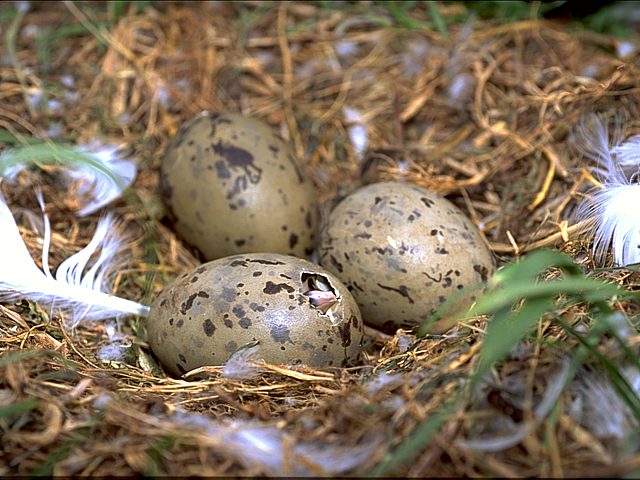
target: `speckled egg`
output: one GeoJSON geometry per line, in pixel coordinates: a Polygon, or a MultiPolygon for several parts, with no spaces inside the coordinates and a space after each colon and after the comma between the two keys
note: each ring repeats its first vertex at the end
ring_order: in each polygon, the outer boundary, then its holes
{"type": "Polygon", "coordinates": [[[311,262],[286,255],[261,253],[235,255],[209,262],[179,277],[164,289],[151,305],[147,328],[149,345],[162,364],[171,374],[180,375],[202,365],[223,365],[238,348],[250,342],[258,342],[258,353],[266,362],[280,364],[304,364],[315,367],[345,366],[357,363],[362,352],[363,324],[357,304],[347,289],[335,276],[311,262]]]}
{"type": "Polygon", "coordinates": [[[289,254],[301,257],[309,256],[314,248],[318,214],[314,187],[303,174],[290,147],[267,125],[261,121],[235,113],[215,114],[204,112],[184,125],[170,144],[161,162],[160,177],[162,195],[173,217],[175,229],[186,242],[199,249],[207,260],[244,252],[262,251],[289,254]]]}
{"type": "MultiPolygon", "coordinates": [[[[398,328],[411,329],[428,320],[438,307],[454,293],[466,286],[486,281],[495,269],[494,259],[475,225],[451,202],[433,193],[412,184],[397,182],[382,182],[368,185],[357,190],[340,202],[331,213],[320,234],[320,263],[343,281],[358,303],[365,322],[392,334],[398,328]]],[[[453,308],[468,306],[475,300],[474,292],[461,293],[453,308]]]]}

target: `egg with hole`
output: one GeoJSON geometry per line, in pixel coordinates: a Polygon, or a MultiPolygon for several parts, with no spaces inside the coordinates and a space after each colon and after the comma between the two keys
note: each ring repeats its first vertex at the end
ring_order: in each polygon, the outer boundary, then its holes
{"type": "Polygon", "coordinates": [[[189,244],[197,248],[207,260],[245,252],[263,251],[295,255],[301,257],[309,256],[314,249],[318,212],[314,187],[304,175],[290,146],[281,139],[274,130],[262,121],[235,113],[215,114],[204,112],[182,126],[162,157],[160,169],[161,194],[169,209],[176,231],[189,244]]]}
{"type": "Polygon", "coordinates": [[[151,305],[147,326],[148,340],[152,350],[166,370],[176,376],[198,367],[208,365],[223,365],[237,349],[249,343],[257,342],[258,353],[267,363],[284,364],[303,364],[314,367],[345,366],[357,364],[362,353],[363,325],[357,304],[345,286],[332,274],[311,262],[290,256],[270,253],[234,255],[208,262],[177,278],[163,290],[151,305]]]}
{"type": "Polygon", "coordinates": [[[412,184],[399,182],[382,182],[368,185],[353,192],[334,208],[321,230],[319,252],[320,264],[333,273],[345,284],[358,303],[364,322],[391,334],[398,328],[412,329],[430,319],[439,307],[453,295],[451,309],[459,309],[470,306],[478,292],[463,287],[482,284],[495,270],[495,262],[478,229],[454,204],[434,193],[412,184]]]}

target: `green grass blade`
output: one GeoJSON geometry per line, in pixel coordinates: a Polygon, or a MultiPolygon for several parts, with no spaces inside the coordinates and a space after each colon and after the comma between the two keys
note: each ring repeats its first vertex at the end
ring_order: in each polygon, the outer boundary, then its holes
{"type": "Polygon", "coordinates": [[[17,362],[34,358],[45,357],[56,359],[61,362],[66,367],[70,370],[76,370],[76,364],[71,360],[64,357],[63,355],[56,351],[43,349],[38,349],[36,350],[26,350],[16,351],[10,354],[0,358],[0,367],[2,367],[17,362]]]}
{"type": "Polygon", "coordinates": [[[606,284],[598,280],[583,278],[571,278],[569,279],[557,280],[535,284],[520,282],[490,293],[481,298],[472,309],[472,315],[481,315],[490,314],[508,307],[512,305],[519,300],[525,298],[533,299],[538,298],[555,297],[561,294],[580,296],[590,301],[602,300],[623,292],[616,285],[606,284]]]}
{"type": "Polygon", "coordinates": [[[47,352],[44,350],[22,350],[0,358],[0,367],[24,360],[38,357],[43,355],[43,352],[47,352]]]}
{"type": "Polygon", "coordinates": [[[447,35],[446,23],[442,16],[441,16],[436,2],[428,1],[427,6],[430,14],[433,19],[436,28],[443,37],[446,37],[447,35]]]}
{"type": "Polygon", "coordinates": [[[543,249],[533,251],[518,261],[504,267],[495,274],[490,283],[493,285],[497,284],[526,283],[536,278],[540,273],[549,268],[554,267],[560,268],[566,273],[573,276],[578,276],[582,274],[581,270],[569,256],[558,251],[543,249]]]}
{"type": "Polygon", "coordinates": [[[483,284],[478,284],[474,285],[466,285],[463,289],[453,292],[444,303],[439,306],[431,317],[420,326],[416,332],[416,338],[422,338],[429,333],[431,326],[435,324],[438,320],[443,319],[448,314],[452,315],[451,320],[451,327],[458,320],[467,313],[467,309],[465,309],[461,312],[452,310],[452,307],[462,298],[471,292],[483,289],[486,286],[483,284]]]}
{"type": "Polygon", "coordinates": [[[60,443],[56,443],[57,447],[47,455],[47,457],[31,471],[29,472],[29,476],[52,476],[56,465],[71,455],[73,451],[86,444],[91,441],[91,430],[86,428],[74,430],[71,438],[60,443]]]}
{"type": "Polygon", "coordinates": [[[402,1],[402,2],[394,1],[382,2],[381,5],[383,5],[399,26],[411,30],[432,30],[433,28],[429,22],[425,22],[414,19],[408,12],[413,8],[415,2],[402,1]]]}
{"type": "MultiPolygon", "coordinates": [[[[36,55],[39,63],[43,68],[45,72],[49,73],[52,52],[59,51],[58,42],[64,39],[76,36],[81,36],[91,32],[83,25],[81,24],[72,24],[68,25],[60,25],[51,31],[45,30],[39,33],[36,38],[36,55]]],[[[98,28],[108,28],[112,22],[97,22],[98,28]]],[[[106,46],[102,40],[97,39],[99,48],[106,46]]]]}
{"type": "Polygon", "coordinates": [[[163,436],[152,441],[151,444],[147,450],[147,457],[148,461],[145,466],[144,473],[145,476],[157,476],[162,474],[163,470],[163,463],[165,460],[165,453],[169,451],[174,447],[176,440],[169,436],[163,436]]]}
{"type": "Polygon", "coordinates": [[[26,105],[32,115],[34,114],[33,109],[27,95],[27,86],[23,70],[19,59],[17,53],[16,47],[18,34],[23,20],[29,8],[27,4],[20,5],[16,4],[18,7],[15,13],[15,16],[7,29],[4,37],[7,53],[21,87],[23,97],[26,105]]]}
{"type": "Polygon", "coordinates": [[[27,400],[16,402],[6,405],[0,406],[0,420],[5,420],[9,421],[13,418],[28,412],[36,408],[39,402],[35,399],[27,399],[27,400]]]}
{"type": "Polygon", "coordinates": [[[11,145],[28,145],[39,144],[43,143],[43,140],[33,137],[19,137],[8,131],[9,130],[0,129],[0,143],[11,145]]]}
{"type": "Polygon", "coordinates": [[[0,24],[1,24],[14,19],[18,13],[18,9],[13,7],[10,7],[5,10],[1,10],[0,13],[0,24]]]}
{"type": "Polygon", "coordinates": [[[567,255],[547,250],[538,250],[524,257],[518,262],[505,267],[502,272],[502,277],[492,282],[494,288],[480,298],[471,310],[471,315],[494,315],[487,328],[480,356],[480,361],[471,383],[479,382],[494,364],[502,360],[529,332],[545,313],[553,312],[559,296],[564,295],[567,299],[561,303],[565,306],[580,302],[589,304],[591,311],[601,316],[611,314],[612,310],[609,304],[612,297],[623,297],[628,296],[639,298],[637,292],[628,292],[615,285],[606,283],[597,279],[586,278],[577,265],[567,255]],[[565,278],[538,282],[536,279],[539,273],[553,266],[562,269],[565,273],[565,278]]]}
{"type": "Polygon", "coordinates": [[[490,286],[489,291],[479,299],[475,306],[470,311],[453,312],[449,310],[460,296],[467,294],[472,290],[479,290],[485,286],[481,284],[469,286],[451,296],[437,310],[429,320],[420,326],[416,333],[419,339],[423,337],[429,332],[430,327],[447,313],[452,314],[451,325],[465,317],[491,314],[515,304],[521,299],[551,296],[556,296],[562,293],[576,295],[585,300],[592,301],[603,300],[615,294],[624,292],[613,285],[608,285],[596,280],[586,279],[579,268],[568,255],[552,250],[541,249],[531,252],[517,262],[507,265],[497,272],[488,282],[490,286]],[[536,278],[544,271],[552,267],[561,268],[570,278],[543,283],[535,283],[536,278]]]}
{"type": "Polygon", "coordinates": [[[480,361],[472,380],[472,385],[483,379],[491,367],[505,357],[528,333],[544,314],[553,308],[555,301],[554,295],[538,298],[530,298],[517,312],[512,312],[508,307],[496,313],[492,320],[489,324],[480,354],[480,361]]]}

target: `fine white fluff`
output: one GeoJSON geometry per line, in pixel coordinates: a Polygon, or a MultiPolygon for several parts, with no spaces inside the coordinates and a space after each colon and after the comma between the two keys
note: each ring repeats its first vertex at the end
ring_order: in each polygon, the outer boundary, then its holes
{"type": "MultiPolygon", "coordinates": [[[[23,241],[11,211],[0,193],[0,274],[0,301],[13,301],[24,297],[48,307],[52,310],[59,310],[67,315],[73,327],[83,320],[99,320],[127,315],[147,315],[150,309],[146,306],[105,293],[107,286],[107,275],[119,258],[120,243],[114,218],[110,213],[100,220],[93,238],[85,248],[67,259],[58,267],[55,276],[51,274],[48,264],[48,253],[51,237],[49,218],[44,212],[44,232],[42,258],[43,271],[36,265],[23,241]],[[97,256],[93,263],[89,261],[97,256]]],[[[41,195],[39,199],[43,207],[41,195]]]]}
{"type": "Polygon", "coordinates": [[[385,390],[391,390],[403,384],[405,380],[401,375],[394,373],[388,373],[383,371],[372,377],[365,385],[365,390],[369,395],[373,395],[385,390]]]}
{"type": "Polygon", "coordinates": [[[640,217],[638,213],[640,202],[640,186],[638,182],[638,173],[640,166],[640,136],[633,136],[623,143],[619,142],[620,132],[616,131],[612,142],[610,142],[606,124],[600,116],[592,115],[582,120],[576,135],[576,145],[583,155],[596,163],[591,170],[602,186],[591,193],[591,197],[580,205],[577,212],[577,221],[589,220],[594,238],[593,249],[596,260],[600,262],[605,260],[608,249],[612,247],[615,265],[622,266],[640,262],[640,217]]]}
{"type": "MultiPolygon", "coordinates": [[[[582,368],[570,388],[573,398],[569,411],[571,416],[597,438],[604,440],[618,439],[623,440],[633,433],[638,427],[638,423],[634,417],[633,413],[604,373],[597,371],[592,371],[582,368]]],[[[628,366],[622,369],[622,374],[637,394],[640,371],[634,366],[628,366]]]]}
{"type": "Polygon", "coordinates": [[[346,122],[350,124],[348,128],[348,133],[356,155],[356,157],[359,161],[362,160],[364,153],[367,149],[368,141],[367,124],[365,119],[359,111],[346,105],[343,109],[343,112],[346,122]]]}
{"type": "Polygon", "coordinates": [[[618,163],[624,168],[632,170],[632,174],[637,172],[638,168],[640,165],[640,135],[634,135],[621,145],[615,146],[611,149],[611,153],[616,156],[618,163]]]}
{"type": "Polygon", "coordinates": [[[273,425],[258,421],[252,422],[237,420],[227,424],[215,421],[204,415],[177,409],[170,420],[203,429],[209,437],[212,445],[234,458],[248,468],[261,468],[269,475],[278,476],[338,475],[346,473],[360,466],[368,460],[380,443],[380,436],[374,433],[364,442],[355,446],[335,444],[320,440],[297,442],[285,432],[273,425]]]}
{"type": "Polygon", "coordinates": [[[105,331],[108,337],[108,343],[100,348],[97,353],[97,357],[104,362],[119,361],[123,361],[125,355],[127,351],[131,346],[131,342],[127,340],[125,336],[121,333],[115,324],[105,324],[105,331]]]}
{"type": "Polygon", "coordinates": [[[458,440],[456,443],[460,446],[467,449],[487,452],[492,451],[500,451],[514,446],[523,441],[526,436],[541,424],[543,420],[547,417],[555,405],[567,382],[570,371],[570,363],[566,357],[560,364],[559,371],[549,381],[546,387],[543,397],[540,402],[533,410],[534,418],[532,422],[523,422],[520,424],[513,424],[510,430],[501,435],[465,440],[458,440]]]}
{"type": "Polygon", "coordinates": [[[227,361],[224,366],[222,372],[223,377],[235,379],[248,379],[255,376],[261,372],[261,368],[253,362],[258,359],[259,353],[259,345],[255,345],[250,347],[238,349],[227,361]]]}

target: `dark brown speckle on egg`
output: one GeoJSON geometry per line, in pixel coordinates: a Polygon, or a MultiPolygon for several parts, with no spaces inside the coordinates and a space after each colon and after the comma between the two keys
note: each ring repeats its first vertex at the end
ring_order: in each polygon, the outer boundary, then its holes
{"type": "Polygon", "coordinates": [[[289,144],[285,142],[264,122],[235,113],[210,114],[205,112],[185,123],[167,149],[161,163],[160,174],[161,191],[177,231],[185,241],[199,249],[208,260],[244,252],[266,251],[291,254],[302,257],[313,251],[315,230],[318,220],[317,197],[311,182],[306,179],[289,144]]]}
{"type": "MultiPolygon", "coordinates": [[[[486,282],[495,269],[494,259],[476,227],[459,209],[446,199],[412,184],[400,182],[381,182],[360,188],[341,201],[330,214],[327,222],[321,231],[318,252],[321,265],[339,277],[353,294],[360,307],[365,322],[392,334],[397,328],[416,327],[424,322],[454,290],[458,292],[466,286],[486,282]]],[[[462,308],[474,301],[473,295],[462,292],[457,303],[451,308],[462,308]]]]}
{"type": "Polygon", "coordinates": [[[238,348],[250,342],[257,342],[260,355],[269,363],[302,363],[316,367],[357,364],[361,355],[363,328],[359,310],[347,288],[331,273],[307,261],[295,257],[276,254],[242,254],[209,262],[178,278],[164,289],[152,304],[147,326],[149,343],[154,353],[169,372],[179,376],[192,369],[206,365],[222,365],[238,348]],[[324,305],[325,297],[332,301],[324,305]]]}

